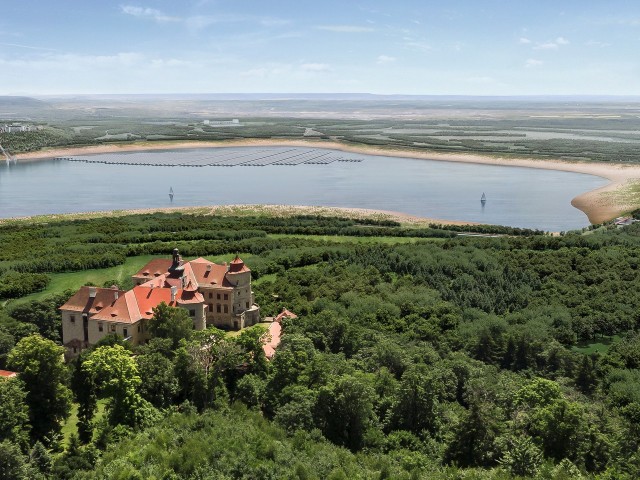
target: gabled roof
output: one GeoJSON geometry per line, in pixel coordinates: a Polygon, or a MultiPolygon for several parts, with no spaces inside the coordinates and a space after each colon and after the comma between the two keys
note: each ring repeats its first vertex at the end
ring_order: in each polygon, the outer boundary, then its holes
{"type": "Polygon", "coordinates": [[[135,274],[134,273],[133,278],[142,279],[150,279],[158,276],[167,273],[172,264],[173,263],[171,259],[157,258],[150,261],[135,274]]]}
{"type": "Polygon", "coordinates": [[[91,315],[113,305],[117,301],[116,297],[121,297],[126,291],[112,288],[103,288],[83,286],[63,305],[59,308],[62,310],[84,313],[91,315]],[[91,289],[95,289],[95,297],[90,297],[91,289]]]}
{"type": "Polygon", "coordinates": [[[217,264],[201,257],[181,264],[179,270],[170,270],[173,263],[171,259],[156,259],[152,260],[135,274],[132,278],[154,280],[153,284],[148,282],[143,285],[165,286],[174,286],[188,290],[196,290],[200,287],[212,287],[231,288],[235,286],[234,274],[251,271],[238,256],[228,264],[217,264]],[[183,275],[186,279],[184,286],[181,279],[183,275]]]}
{"type": "Polygon", "coordinates": [[[0,370],[0,378],[8,379],[16,377],[18,375],[17,372],[10,371],[4,370],[0,370]]]}
{"type": "Polygon", "coordinates": [[[170,306],[175,307],[186,304],[195,304],[204,302],[204,298],[199,293],[182,289],[178,289],[176,293],[176,300],[171,302],[171,288],[156,288],[143,284],[135,287],[127,292],[110,307],[101,311],[92,317],[92,320],[122,323],[135,323],[142,319],[150,319],[153,315],[153,309],[163,302],[170,306]]]}
{"type": "Polygon", "coordinates": [[[263,350],[267,359],[271,359],[275,354],[276,349],[280,343],[281,331],[281,324],[275,321],[270,324],[268,328],[267,333],[263,339],[264,343],[263,346],[263,350]]]}
{"type": "Polygon", "coordinates": [[[227,280],[227,266],[223,264],[217,264],[202,258],[199,258],[188,263],[198,286],[208,287],[213,286],[230,288],[234,285],[227,280]]]}

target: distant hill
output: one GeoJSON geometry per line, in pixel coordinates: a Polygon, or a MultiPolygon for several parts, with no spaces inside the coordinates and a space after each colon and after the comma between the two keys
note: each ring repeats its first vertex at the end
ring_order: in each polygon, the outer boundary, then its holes
{"type": "Polygon", "coordinates": [[[83,101],[153,101],[159,100],[174,101],[178,100],[199,101],[233,100],[240,101],[306,100],[317,101],[396,101],[403,100],[441,102],[464,101],[483,101],[500,102],[504,101],[555,102],[599,102],[640,101],[640,96],[590,95],[534,95],[512,96],[481,96],[459,95],[409,95],[357,93],[337,93],[199,93],[147,94],[99,94],[41,96],[37,97],[54,102],[83,101]]]}
{"type": "Polygon", "coordinates": [[[45,101],[36,99],[31,97],[21,96],[0,96],[0,108],[13,107],[25,107],[46,108],[49,106],[45,101]]]}
{"type": "Polygon", "coordinates": [[[48,112],[51,108],[48,102],[35,98],[24,96],[0,96],[0,120],[32,120],[41,117],[43,113],[48,112]]]}

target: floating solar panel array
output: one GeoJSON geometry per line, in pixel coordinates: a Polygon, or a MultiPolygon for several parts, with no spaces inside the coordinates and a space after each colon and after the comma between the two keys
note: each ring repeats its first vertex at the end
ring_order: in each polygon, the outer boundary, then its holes
{"type": "Polygon", "coordinates": [[[294,148],[284,148],[282,149],[252,149],[249,153],[245,150],[237,150],[229,151],[225,149],[214,151],[209,150],[205,152],[198,151],[144,152],[105,154],[83,157],[76,156],[68,157],[56,157],[56,159],[77,162],[110,164],[117,165],[160,166],[198,167],[213,166],[218,167],[278,165],[289,166],[304,164],[315,164],[324,165],[336,162],[361,162],[362,159],[345,156],[337,152],[318,149],[294,148]]]}

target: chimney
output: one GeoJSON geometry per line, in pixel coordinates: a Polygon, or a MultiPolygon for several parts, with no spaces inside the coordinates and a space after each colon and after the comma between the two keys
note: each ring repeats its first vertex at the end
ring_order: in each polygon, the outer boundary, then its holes
{"type": "Polygon", "coordinates": [[[119,296],[119,292],[117,290],[115,291],[114,292],[114,301],[117,300],[118,300],[119,296]]]}
{"type": "Polygon", "coordinates": [[[89,287],[89,297],[91,298],[95,298],[97,293],[97,288],[95,287],[89,287]]]}
{"type": "Polygon", "coordinates": [[[178,288],[176,286],[172,286],[171,289],[171,302],[175,302],[176,300],[177,292],[178,288]]]}
{"type": "Polygon", "coordinates": [[[212,270],[212,266],[211,264],[207,264],[206,271],[209,272],[212,270]]]}

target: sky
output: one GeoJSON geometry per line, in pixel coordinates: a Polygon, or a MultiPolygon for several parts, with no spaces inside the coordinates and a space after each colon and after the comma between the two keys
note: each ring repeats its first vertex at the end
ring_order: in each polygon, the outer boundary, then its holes
{"type": "Polygon", "coordinates": [[[0,95],[171,93],[358,93],[420,95],[640,95],[640,3],[636,0],[553,0],[178,0],[18,0],[0,0],[0,95]]]}

